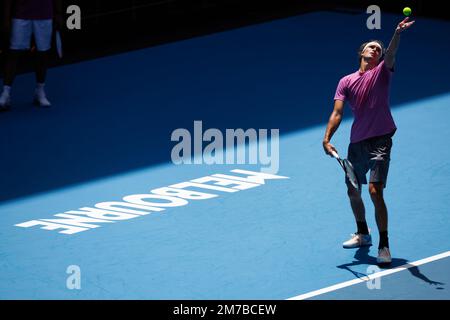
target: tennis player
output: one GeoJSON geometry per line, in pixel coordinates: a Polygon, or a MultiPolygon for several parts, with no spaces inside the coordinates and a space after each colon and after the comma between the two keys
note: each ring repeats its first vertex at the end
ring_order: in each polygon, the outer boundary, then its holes
{"type": "Polygon", "coordinates": [[[61,30],[62,24],[62,4],[61,0],[3,0],[4,10],[4,15],[2,23],[3,30],[7,35],[10,40],[9,51],[6,58],[3,89],[0,95],[0,111],[9,109],[11,101],[11,89],[15,76],[17,63],[21,55],[30,49],[31,41],[33,36],[37,50],[36,55],[36,88],[34,94],[34,103],[42,107],[48,107],[51,105],[46,96],[44,88],[46,79],[48,52],[51,48],[51,43],[53,28],[61,30]]]}
{"type": "MultiPolygon", "coordinates": [[[[383,196],[383,190],[386,186],[392,143],[392,137],[397,129],[390,111],[389,98],[390,85],[394,67],[396,53],[399,45],[401,33],[410,27],[415,21],[408,22],[408,17],[398,24],[386,51],[382,42],[378,40],[373,40],[362,44],[358,50],[359,64],[359,70],[343,77],[338,84],[334,98],[334,108],[328,123],[323,141],[323,147],[326,153],[331,156],[333,151],[337,151],[330,141],[341,122],[345,101],[349,103],[354,116],[347,159],[353,164],[355,172],[360,184],[367,184],[366,174],[370,171],[369,190],[371,198],[375,208],[375,216],[379,234],[379,241],[377,261],[380,264],[390,263],[392,259],[389,248],[388,233],[388,217],[387,208],[383,196]]],[[[351,235],[350,239],[342,244],[344,248],[353,248],[372,245],[372,241],[365,217],[365,209],[361,194],[361,188],[355,189],[346,177],[346,182],[351,206],[357,225],[357,232],[351,235]]]]}

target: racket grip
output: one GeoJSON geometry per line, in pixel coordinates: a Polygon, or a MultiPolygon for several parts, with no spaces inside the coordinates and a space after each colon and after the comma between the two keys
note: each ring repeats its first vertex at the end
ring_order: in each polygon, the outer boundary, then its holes
{"type": "Polygon", "coordinates": [[[331,153],[333,157],[336,157],[334,158],[339,159],[339,156],[337,152],[333,151],[331,153]]]}

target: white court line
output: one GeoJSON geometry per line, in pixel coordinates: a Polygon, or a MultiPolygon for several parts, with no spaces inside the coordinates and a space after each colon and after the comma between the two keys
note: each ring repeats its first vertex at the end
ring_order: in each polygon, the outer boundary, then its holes
{"type": "Polygon", "coordinates": [[[331,286],[289,298],[286,300],[302,300],[306,299],[326,293],[330,292],[356,284],[369,281],[378,278],[408,269],[409,268],[417,266],[448,257],[450,256],[450,251],[448,251],[443,253],[426,258],[410,263],[391,269],[379,272],[369,275],[363,279],[360,278],[344,282],[331,286]]]}

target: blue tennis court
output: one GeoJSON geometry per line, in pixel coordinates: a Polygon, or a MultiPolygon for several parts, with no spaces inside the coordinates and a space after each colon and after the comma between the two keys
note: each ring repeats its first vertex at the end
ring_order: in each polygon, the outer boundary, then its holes
{"type": "MultiPolygon", "coordinates": [[[[342,243],[355,228],[342,172],[335,160],[323,154],[322,141],[339,78],[357,69],[356,47],[365,40],[379,38],[388,42],[401,15],[383,14],[381,30],[367,30],[365,13],[316,12],[51,69],[48,76],[48,91],[54,106],[44,110],[29,106],[34,74],[19,75],[14,86],[15,103],[11,112],[0,114],[0,299],[267,299],[450,299],[450,149],[446,140],[450,133],[450,64],[437,58],[450,51],[450,43],[440,37],[450,33],[450,22],[422,18],[402,37],[390,96],[393,116],[398,128],[393,140],[392,158],[385,198],[389,212],[390,244],[393,260],[389,269],[375,269],[378,235],[367,185],[363,189],[369,227],[373,230],[374,246],[361,249],[342,249],[342,243]],[[269,165],[247,164],[172,164],[172,132],[181,127],[193,132],[195,121],[202,121],[204,131],[212,127],[222,132],[229,128],[279,129],[279,157],[272,152],[272,166],[279,166],[276,173],[261,173],[269,165]],[[185,188],[197,192],[198,199],[182,199],[166,193],[168,188],[185,188]],[[69,221],[69,215],[91,210],[97,218],[69,221]],[[80,288],[71,289],[69,283],[74,266],[78,270],[80,288]],[[106,211],[111,219],[101,218],[106,211]]],[[[345,118],[331,141],[344,154],[347,148],[352,121],[350,110],[346,107],[345,118]]],[[[247,145],[232,146],[236,152],[247,145]]]]}

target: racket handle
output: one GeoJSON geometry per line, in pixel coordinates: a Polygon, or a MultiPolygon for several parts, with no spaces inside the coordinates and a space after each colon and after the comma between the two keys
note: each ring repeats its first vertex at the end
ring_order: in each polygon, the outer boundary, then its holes
{"type": "Polygon", "coordinates": [[[333,157],[336,157],[334,158],[339,159],[339,156],[337,152],[333,151],[331,153],[333,157]]]}

